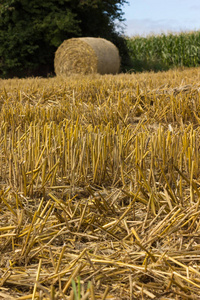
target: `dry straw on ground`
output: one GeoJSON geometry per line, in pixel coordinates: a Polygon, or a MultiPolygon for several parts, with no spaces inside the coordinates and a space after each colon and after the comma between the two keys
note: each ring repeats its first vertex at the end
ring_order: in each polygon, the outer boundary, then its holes
{"type": "Polygon", "coordinates": [[[5,80],[0,87],[0,286],[0,299],[85,300],[135,300],[139,299],[172,300],[200,300],[200,120],[199,97],[200,93],[199,70],[194,70],[174,71],[158,74],[73,76],[68,78],[60,77],[47,79],[5,80]]]}
{"type": "Polygon", "coordinates": [[[119,72],[120,64],[120,58],[119,53],[117,48],[114,44],[107,40],[100,38],[94,38],[86,37],[84,38],[74,38],[64,41],[57,50],[55,54],[55,59],[54,63],[56,75],[84,74],[96,73],[105,74],[115,74],[119,72]]]}

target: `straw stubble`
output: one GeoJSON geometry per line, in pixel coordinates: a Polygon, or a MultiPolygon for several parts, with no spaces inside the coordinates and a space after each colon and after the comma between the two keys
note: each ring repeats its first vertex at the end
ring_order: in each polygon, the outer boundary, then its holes
{"type": "Polygon", "coordinates": [[[174,299],[198,299],[200,293],[199,254],[200,245],[199,234],[200,226],[199,195],[199,157],[200,133],[197,119],[199,98],[198,89],[199,70],[186,70],[182,72],[176,71],[160,74],[119,75],[115,76],[82,76],[65,78],[10,80],[4,82],[5,89],[0,90],[0,96],[4,102],[1,112],[0,141],[0,245],[1,249],[0,270],[0,297],[27,299],[35,298],[52,299],[67,299],[81,293],[82,298],[86,297],[100,299],[158,299],[164,297],[174,299]],[[183,86],[185,78],[196,83],[187,87],[187,95],[183,86]]]}

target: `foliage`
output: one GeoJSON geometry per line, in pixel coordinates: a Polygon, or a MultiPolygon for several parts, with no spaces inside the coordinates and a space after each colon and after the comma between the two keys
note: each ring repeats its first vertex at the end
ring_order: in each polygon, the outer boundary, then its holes
{"type": "Polygon", "coordinates": [[[127,0],[106,0],[102,1],[98,0],[93,1],[89,0],[47,0],[0,0],[0,75],[2,77],[26,75],[44,75],[53,71],[53,66],[54,54],[58,46],[67,38],[82,36],[98,36],[105,37],[111,40],[113,35],[116,37],[118,35],[115,31],[114,21],[117,19],[123,21],[121,7],[127,0]]]}
{"type": "Polygon", "coordinates": [[[156,71],[162,70],[166,70],[173,67],[197,67],[200,63],[200,31],[196,31],[198,32],[194,32],[175,34],[164,34],[157,36],[140,37],[130,38],[127,39],[127,44],[132,62],[132,66],[135,71],[153,70],[156,71]]]}

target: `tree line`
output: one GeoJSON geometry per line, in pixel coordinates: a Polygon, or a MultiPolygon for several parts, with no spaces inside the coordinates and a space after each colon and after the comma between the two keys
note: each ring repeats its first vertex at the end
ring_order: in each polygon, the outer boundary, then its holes
{"type": "Polygon", "coordinates": [[[127,63],[128,53],[126,42],[122,34],[116,30],[116,21],[123,22],[123,5],[129,3],[125,0],[0,0],[0,77],[4,78],[8,77],[39,76],[45,76],[52,73],[54,69],[53,64],[55,51],[64,40],[74,37],[88,36],[105,38],[113,42],[119,49],[122,61],[122,66],[127,63]]]}

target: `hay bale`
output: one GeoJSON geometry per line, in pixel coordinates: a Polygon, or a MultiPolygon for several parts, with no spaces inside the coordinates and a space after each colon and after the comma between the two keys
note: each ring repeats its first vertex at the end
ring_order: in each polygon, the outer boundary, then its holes
{"type": "Polygon", "coordinates": [[[103,74],[115,74],[119,72],[120,64],[120,59],[119,52],[117,48],[114,44],[107,40],[100,38],[96,38],[87,37],[83,38],[74,38],[64,41],[57,50],[55,54],[54,66],[56,75],[84,74],[98,73],[103,74]]]}

